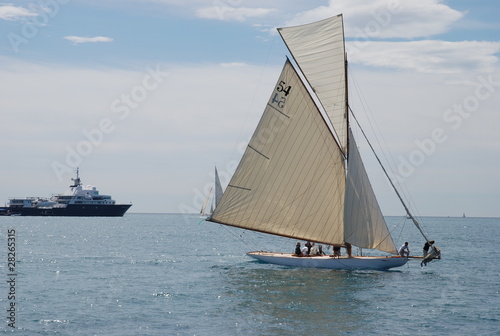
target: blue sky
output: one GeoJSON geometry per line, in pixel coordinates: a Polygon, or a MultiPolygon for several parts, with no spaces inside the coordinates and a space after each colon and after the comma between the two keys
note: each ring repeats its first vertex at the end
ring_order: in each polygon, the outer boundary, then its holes
{"type": "MultiPolygon", "coordinates": [[[[500,68],[498,61],[500,46],[500,6],[494,1],[387,0],[289,1],[195,0],[107,1],[49,0],[6,2],[0,3],[0,109],[2,117],[0,131],[2,160],[0,166],[0,199],[6,201],[9,197],[44,196],[64,191],[69,184],[74,166],[79,166],[83,183],[94,185],[120,202],[133,202],[132,212],[178,212],[198,209],[211,184],[215,164],[226,183],[258,121],[287,54],[286,49],[274,28],[304,23],[344,13],[350,73],[351,105],[370,135],[384,142],[374,144],[387,155],[389,165],[417,214],[447,216],[499,216],[500,180],[495,177],[500,166],[499,115],[500,68]]],[[[367,155],[366,164],[385,215],[400,215],[404,213],[371,157],[367,155]]],[[[359,143],[362,153],[367,154],[366,145],[359,143]]]]}

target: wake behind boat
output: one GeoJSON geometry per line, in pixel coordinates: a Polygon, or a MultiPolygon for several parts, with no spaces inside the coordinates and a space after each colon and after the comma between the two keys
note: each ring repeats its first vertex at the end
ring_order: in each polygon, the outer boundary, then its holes
{"type": "MultiPolygon", "coordinates": [[[[277,29],[303,75],[287,59],[259,123],[227,188],[209,220],[213,222],[270,234],[328,245],[353,246],[385,252],[387,256],[373,257],[352,256],[337,258],[329,256],[300,257],[285,253],[263,252],[249,252],[249,256],[265,262],[289,266],[340,269],[371,269],[384,270],[404,265],[409,259],[399,255],[372,188],[351,129],[350,117],[354,115],[349,107],[347,91],[347,63],[345,51],[342,14],[334,17],[306,25],[277,29]]],[[[417,220],[413,217],[393,183],[389,179],[407,214],[428,242],[417,220]]]]}
{"type": "Polygon", "coordinates": [[[118,204],[108,195],[101,195],[95,186],[83,186],[79,177],[79,171],[77,168],[76,173],[76,178],[72,179],[73,183],[65,193],[55,195],[49,198],[39,197],[11,198],[5,208],[5,215],[18,216],[69,216],[92,217],[122,217],[133,204],[118,204]]]}

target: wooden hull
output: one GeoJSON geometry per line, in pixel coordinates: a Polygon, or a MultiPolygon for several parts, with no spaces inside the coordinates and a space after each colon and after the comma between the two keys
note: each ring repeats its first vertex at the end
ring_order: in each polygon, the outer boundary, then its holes
{"type": "Polygon", "coordinates": [[[344,270],[387,270],[393,268],[402,266],[406,264],[409,258],[396,256],[382,257],[384,256],[377,257],[365,256],[367,257],[356,256],[349,258],[346,255],[339,258],[334,258],[330,256],[298,257],[288,253],[278,253],[258,251],[259,252],[248,252],[247,255],[263,262],[294,267],[320,268],[344,270]]]}

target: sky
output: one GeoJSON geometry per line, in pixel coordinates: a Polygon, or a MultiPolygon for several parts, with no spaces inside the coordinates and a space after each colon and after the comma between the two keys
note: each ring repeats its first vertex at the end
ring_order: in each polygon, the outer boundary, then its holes
{"type": "MultiPolygon", "coordinates": [[[[213,184],[214,166],[218,169],[224,188],[232,174],[271,94],[288,53],[275,28],[311,22],[343,13],[349,68],[350,105],[416,216],[441,216],[500,217],[500,180],[497,176],[500,165],[499,109],[500,92],[500,7],[497,1],[381,0],[268,1],[218,0],[107,0],[42,0],[33,1],[0,2],[0,201],[5,202],[11,197],[48,196],[66,191],[78,166],[83,184],[95,185],[102,194],[109,194],[120,203],[134,203],[129,211],[162,213],[197,212],[213,184]]],[[[358,143],[384,215],[399,215],[405,213],[365,143],[358,143]]]]}

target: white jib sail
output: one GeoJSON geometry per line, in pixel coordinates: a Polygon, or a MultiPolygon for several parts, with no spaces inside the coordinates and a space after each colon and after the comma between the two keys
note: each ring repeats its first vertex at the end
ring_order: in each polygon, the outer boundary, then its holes
{"type": "Polygon", "coordinates": [[[308,24],[292,27],[278,28],[279,32],[293,57],[321,102],[334,128],[343,151],[346,152],[347,140],[346,63],[342,14],[334,17],[308,24]]]}
{"type": "Polygon", "coordinates": [[[345,206],[345,241],[357,246],[365,248],[376,249],[387,252],[397,254],[397,251],[391,236],[372,188],[354,138],[350,131],[349,144],[349,154],[347,168],[347,176],[345,206]]]}
{"type": "Polygon", "coordinates": [[[215,168],[215,206],[216,208],[219,202],[223,194],[222,188],[220,180],[218,173],[217,168],[215,168]]]}
{"type": "Polygon", "coordinates": [[[345,170],[343,154],[329,128],[291,63],[287,60],[262,117],[237,169],[210,220],[219,223],[283,236],[332,244],[340,244],[344,242],[344,214],[345,170]]]}

